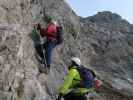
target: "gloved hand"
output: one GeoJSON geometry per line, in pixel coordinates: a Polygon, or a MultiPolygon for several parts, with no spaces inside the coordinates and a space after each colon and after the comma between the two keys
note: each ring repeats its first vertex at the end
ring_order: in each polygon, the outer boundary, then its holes
{"type": "Polygon", "coordinates": [[[37,30],[40,30],[41,28],[41,26],[38,22],[37,26],[37,30]]]}
{"type": "Polygon", "coordinates": [[[95,86],[97,89],[102,85],[102,81],[98,79],[96,79],[94,80],[95,86]]]}
{"type": "Polygon", "coordinates": [[[61,100],[62,96],[62,94],[59,94],[58,98],[55,100],[61,100]]]}

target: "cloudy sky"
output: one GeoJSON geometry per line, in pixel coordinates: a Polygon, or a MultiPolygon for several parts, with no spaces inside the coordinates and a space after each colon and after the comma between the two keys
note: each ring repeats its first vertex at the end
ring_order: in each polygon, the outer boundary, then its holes
{"type": "Polygon", "coordinates": [[[127,20],[131,23],[133,24],[133,0],[66,0],[67,3],[68,1],[68,3],[76,13],[78,15],[84,17],[91,16],[97,13],[97,12],[106,11],[110,11],[114,13],[116,13],[122,16],[122,18],[126,19],[127,20]]]}

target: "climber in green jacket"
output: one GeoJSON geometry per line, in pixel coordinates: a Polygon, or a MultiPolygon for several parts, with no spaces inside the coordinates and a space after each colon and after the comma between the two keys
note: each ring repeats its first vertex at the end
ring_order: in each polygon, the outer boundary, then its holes
{"type": "MultiPolygon", "coordinates": [[[[97,77],[93,76],[95,77],[94,80],[95,82],[93,83],[97,83],[96,84],[94,88],[93,86],[89,88],[87,88],[80,86],[80,83],[82,79],[81,78],[81,74],[79,74],[79,70],[77,70],[77,67],[81,66],[81,62],[79,58],[75,57],[74,56],[71,60],[72,63],[70,67],[69,66],[69,71],[67,76],[66,76],[63,84],[59,89],[59,95],[57,99],[57,100],[61,100],[61,96],[62,98],[63,96],[64,100],[87,100],[86,94],[90,93],[95,92],[95,88],[96,86],[97,88],[101,85],[101,81],[95,78],[97,77]]],[[[95,99],[90,99],[93,100],[95,99]]]]}

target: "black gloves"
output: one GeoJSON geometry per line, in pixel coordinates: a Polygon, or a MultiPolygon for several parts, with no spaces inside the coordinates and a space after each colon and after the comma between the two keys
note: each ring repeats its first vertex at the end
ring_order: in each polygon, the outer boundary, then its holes
{"type": "Polygon", "coordinates": [[[62,32],[63,30],[62,26],[57,26],[57,29],[58,33],[62,32]]]}
{"type": "Polygon", "coordinates": [[[39,24],[37,24],[37,30],[41,30],[41,25],[39,24]]]}

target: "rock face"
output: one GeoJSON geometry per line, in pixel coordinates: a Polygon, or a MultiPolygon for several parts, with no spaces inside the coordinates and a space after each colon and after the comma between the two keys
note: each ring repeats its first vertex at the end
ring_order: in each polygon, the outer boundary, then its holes
{"type": "Polygon", "coordinates": [[[0,100],[48,100],[55,99],[58,92],[57,90],[59,86],[62,82],[67,70],[66,68],[69,64],[71,56],[79,56],[85,65],[95,70],[97,74],[104,82],[103,88],[98,91],[101,96],[100,100],[132,100],[133,98],[133,60],[133,26],[116,14],[112,14],[111,12],[101,12],[94,16],[86,18],[81,18],[75,15],[75,14],[67,4],[62,0],[0,0],[0,100]],[[45,27],[45,20],[43,19],[43,15],[51,15],[55,17],[58,22],[64,26],[64,43],[56,48],[53,52],[53,62],[50,74],[48,75],[42,74],[38,71],[40,64],[35,58],[36,52],[34,48],[34,42],[31,37],[31,34],[33,27],[36,23],[40,23],[45,27]]]}

